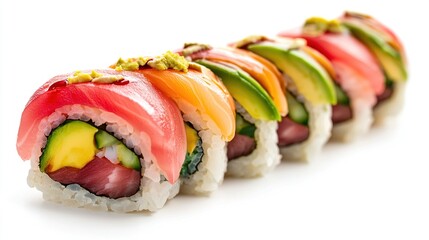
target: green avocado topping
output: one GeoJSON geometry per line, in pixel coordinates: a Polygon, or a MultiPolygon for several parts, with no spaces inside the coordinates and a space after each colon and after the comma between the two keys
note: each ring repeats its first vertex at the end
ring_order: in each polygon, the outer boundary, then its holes
{"type": "Polygon", "coordinates": [[[189,64],[187,60],[182,56],[176,53],[170,52],[172,51],[167,51],[167,52],[160,56],[158,56],[148,62],[147,64],[151,67],[158,70],[163,70],[172,69],[180,71],[187,72],[189,64]]]}
{"type": "Polygon", "coordinates": [[[303,27],[303,32],[308,35],[313,36],[318,36],[323,34],[326,32],[336,33],[340,33],[345,31],[345,29],[342,25],[341,22],[335,19],[333,20],[329,20],[319,17],[313,17],[308,19],[307,19],[303,27]]]}
{"type": "Polygon", "coordinates": [[[72,84],[88,82],[99,83],[104,83],[106,84],[116,82],[124,79],[124,77],[120,75],[104,75],[93,70],[92,71],[91,73],[85,73],[80,71],[76,71],[73,75],[73,76],[67,78],[67,80],[68,84],[72,84]]]}
{"type": "Polygon", "coordinates": [[[161,70],[173,69],[179,71],[187,72],[189,67],[197,70],[201,70],[200,66],[190,66],[189,62],[182,56],[176,53],[170,52],[172,51],[168,51],[162,55],[152,58],[143,57],[124,59],[120,58],[114,66],[117,71],[123,71],[121,70],[132,71],[136,71],[144,67],[150,67],[154,69],[161,70]]]}
{"type": "Polygon", "coordinates": [[[121,58],[117,61],[115,70],[116,69],[118,71],[126,70],[127,71],[134,71],[138,70],[140,66],[145,66],[150,59],[150,58],[139,57],[137,58],[130,58],[126,60],[125,60],[121,58]]]}
{"type": "Polygon", "coordinates": [[[265,36],[259,35],[251,35],[235,43],[234,42],[234,47],[239,48],[246,48],[248,45],[257,43],[268,40],[265,36]]]}
{"type": "Polygon", "coordinates": [[[206,44],[192,43],[186,43],[185,42],[184,47],[182,51],[182,54],[186,57],[194,53],[198,52],[212,49],[212,47],[211,46],[206,44]]]}

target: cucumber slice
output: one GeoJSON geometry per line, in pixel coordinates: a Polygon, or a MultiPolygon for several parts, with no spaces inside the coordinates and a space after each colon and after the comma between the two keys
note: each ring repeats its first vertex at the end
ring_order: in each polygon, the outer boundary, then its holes
{"type": "Polygon", "coordinates": [[[120,143],[120,141],[110,134],[103,130],[99,130],[95,135],[94,137],[95,139],[96,147],[99,149],[110,146],[115,145],[120,143]]]}
{"type": "Polygon", "coordinates": [[[116,146],[118,161],[125,167],[135,169],[135,170],[140,171],[141,167],[140,161],[137,155],[125,146],[125,145],[121,143],[116,146]]]}
{"type": "Polygon", "coordinates": [[[95,142],[96,147],[99,149],[106,147],[112,146],[116,145],[116,149],[118,158],[118,161],[125,167],[134,169],[140,171],[141,167],[140,160],[136,154],[125,146],[123,143],[113,136],[107,132],[103,130],[99,130],[94,136],[95,142]]]}
{"type": "Polygon", "coordinates": [[[307,125],[308,123],[309,116],[307,111],[302,103],[297,100],[292,94],[287,91],[286,94],[287,101],[288,103],[289,113],[288,115],[290,119],[297,123],[304,124],[302,125],[307,125]]]}

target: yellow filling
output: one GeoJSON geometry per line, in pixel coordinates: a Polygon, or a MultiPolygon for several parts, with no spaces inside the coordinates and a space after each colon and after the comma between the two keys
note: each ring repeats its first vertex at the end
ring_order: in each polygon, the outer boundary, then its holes
{"type": "MultiPolygon", "coordinates": [[[[50,142],[49,149],[56,150],[55,154],[50,154],[51,158],[48,159],[49,171],[52,172],[64,167],[72,167],[80,169],[93,159],[97,149],[94,142],[94,135],[98,130],[98,129],[88,124],[82,124],[78,122],[75,122],[64,125],[62,130],[67,133],[67,137],[61,136],[56,137],[52,136],[57,140],[50,142]],[[82,125],[76,128],[72,125],[78,124],[82,125]],[[66,128],[73,128],[69,129],[66,128]]],[[[59,132],[53,134],[63,134],[59,132]]]]}
{"type": "Polygon", "coordinates": [[[187,151],[190,155],[196,147],[198,142],[199,137],[198,139],[197,131],[190,127],[186,124],[185,123],[185,127],[187,142],[187,151]]]}

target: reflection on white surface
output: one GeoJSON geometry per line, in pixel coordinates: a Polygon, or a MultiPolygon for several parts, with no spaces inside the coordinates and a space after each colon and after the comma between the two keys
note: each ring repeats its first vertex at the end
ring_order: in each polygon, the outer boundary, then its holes
{"type": "Polygon", "coordinates": [[[419,31],[424,8],[415,4],[404,6],[402,2],[354,1],[348,4],[341,1],[302,1],[282,4],[268,0],[244,5],[238,2],[203,4],[199,1],[123,1],[110,3],[91,1],[2,1],[2,13],[0,102],[1,106],[0,211],[0,239],[43,237],[45,239],[66,239],[131,238],[189,238],[206,234],[211,239],[219,239],[231,236],[242,239],[246,237],[265,238],[269,235],[292,239],[428,239],[429,213],[429,168],[426,137],[429,133],[427,122],[427,90],[429,86],[426,75],[427,36],[419,31]],[[26,178],[30,163],[21,161],[16,152],[15,145],[21,112],[32,93],[47,80],[55,75],[82,69],[103,68],[116,61],[118,57],[158,54],[168,49],[175,49],[185,42],[204,42],[219,46],[250,34],[273,34],[284,29],[295,27],[303,22],[305,18],[316,14],[331,17],[339,15],[345,8],[370,13],[392,27],[402,39],[407,49],[411,70],[404,111],[395,121],[385,126],[376,128],[363,138],[350,144],[329,144],[315,161],[309,164],[285,163],[265,178],[247,180],[227,179],[221,189],[209,198],[181,196],[169,202],[165,208],[155,214],[118,214],[75,209],[44,201],[38,191],[27,186],[26,178]]]}

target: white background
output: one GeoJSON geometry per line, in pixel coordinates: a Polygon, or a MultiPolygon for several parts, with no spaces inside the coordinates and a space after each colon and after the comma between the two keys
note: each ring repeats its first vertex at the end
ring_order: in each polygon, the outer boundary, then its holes
{"type": "Polygon", "coordinates": [[[426,9],[416,1],[277,1],[263,0],[257,2],[151,1],[28,1],[14,0],[1,3],[1,54],[0,171],[0,239],[34,238],[53,239],[131,239],[198,238],[221,239],[233,236],[238,239],[252,238],[297,239],[429,239],[429,132],[428,124],[429,80],[427,76],[428,34],[426,9]],[[27,186],[26,179],[29,163],[21,160],[16,152],[15,145],[21,112],[32,93],[49,78],[62,73],[83,69],[103,68],[116,61],[118,57],[159,54],[166,50],[178,48],[185,42],[202,42],[219,45],[253,34],[274,34],[281,30],[299,26],[307,17],[318,15],[333,18],[346,9],[365,12],[373,15],[396,31],[405,44],[410,64],[410,75],[404,112],[392,123],[375,129],[358,141],[348,144],[329,144],[311,164],[283,163],[271,174],[264,178],[248,180],[227,179],[219,191],[208,198],[179,196],[158,213],[117,214],[70,208],[44,201],[40,192],[27,186]]]}

